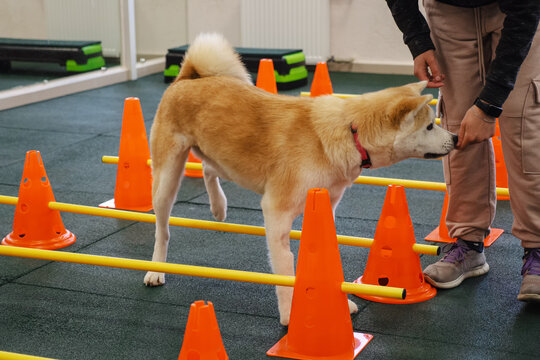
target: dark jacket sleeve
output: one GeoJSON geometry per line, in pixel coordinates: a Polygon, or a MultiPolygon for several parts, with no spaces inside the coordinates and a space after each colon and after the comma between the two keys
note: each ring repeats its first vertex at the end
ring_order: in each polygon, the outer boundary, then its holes
{"type": "MultiPolygon", "coordinates": [[[[540,15],[540,0],[522,0],[518,1],[514,0],[500,0],[499,5],[502,12],[506,15],[500,40],[496,50],[495,58],[491,64],[486,79],[486,84],[479,97],[484,100],[494,105],[501,106],[506,100],[513,88],[520,68],[531,47],[532,41],[538,27],[540,15]]],[[[540,67],[540,63],[536,65],[540,67]]]]}
{"type": "Polygon", "coordinates": [[[403,34],[404,43],[408,46],[411,53],[414,59],[425,51],[435,49],[434,45],[430,37],[430,29],[425,19],[419,10],[418,5],[418,0],[385,0],[398,27],[403,34]]]}

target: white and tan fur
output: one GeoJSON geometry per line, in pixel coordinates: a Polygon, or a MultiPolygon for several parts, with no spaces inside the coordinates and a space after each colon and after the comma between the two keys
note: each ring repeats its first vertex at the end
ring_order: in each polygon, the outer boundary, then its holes
{"type": "MultiPolygon", "coordinates": [[[[179,76],[164,93],[151,130],[151,145],[153,178],[153,203],[156,216],[156,238],[153,261],[166,262],[169,234],[168,221],[184,172],[184,168],[190,149],[202,159],[205,184],[208,192],[213,216],[221,222],[226,218],[227,201],[218,178],[231,180],[243,187],[262,195],[261,205],[264,217],[270,259],[273,271],[278,274],[294,275],[294,257],[289,246],[289,234],[293,221],[303,210],[307,193],[310,188],[327,188],[334,211],[344,192],[361,173],[361,156],[355,145],[350,126],[358,129],[358,140],[371,156],[372,168],[387,166],[411,157],[429,157],[446,154],[453,149],[456,136],[437,126],[433,126],[434,115],[427,103],[432,99],[431,95],[421,95],[425,82],[392,88],[347,99],[325,96],[317,98],[297,97],[270,94],[252,85],[250,76],[237,55],[224,38],[217,34],[202,34],[194,41],[186,54],[179,76]]],[[[281,324],[288,325],[292,298],[292,288],[277,286],[277,293],[281,324]]],[[[147,272],[144,281],[149,286],[163,285],[164,273],[147,272]]],[[[357,312],[357,306],[349,301],[350,312],[357,312]]]]}

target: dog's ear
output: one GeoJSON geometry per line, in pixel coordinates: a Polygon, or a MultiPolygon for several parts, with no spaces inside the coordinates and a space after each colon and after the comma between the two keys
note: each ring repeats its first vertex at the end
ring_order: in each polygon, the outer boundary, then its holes
{"type": "Polygon", "coordinates": [[[428,81],[424,80],[425,81],[422,81],[405,85],[406,86],[410,88],[418,94],[420,95],[425,88],[426,88],[428,81]]]}
{"type": "Polygon", "coordinates": [[[434,98],[430,93],[425,95],[421,96],[408,97],[404,98],[395,106],[394,111],[394,116],[393,118],[400,122],[407,117],[408,114],[412,113],[412,118],[426,105],[434,98]]]}

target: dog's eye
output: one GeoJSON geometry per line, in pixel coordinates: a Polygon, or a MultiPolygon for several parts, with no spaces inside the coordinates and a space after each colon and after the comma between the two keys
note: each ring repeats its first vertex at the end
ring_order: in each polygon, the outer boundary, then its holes
{"type": "Polygon", "coordinates": [[[433,123],[432,123],[428,125],[427,128],[428,131],[433,129],[433,125],[434,127],[433,123]]]}

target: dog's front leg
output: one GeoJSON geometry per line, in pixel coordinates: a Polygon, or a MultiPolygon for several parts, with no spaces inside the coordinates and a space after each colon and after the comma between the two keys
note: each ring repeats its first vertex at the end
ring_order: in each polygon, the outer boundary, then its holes
{"type": "MultiPolygon", "coordinates": [[[[274,273],[284,275],[294,276],[294,256],[290,249],[290,240],[289,240],[292,223],[296,215],[289,209],[277,208],[265,194],[261,203],[264,215],[267,241],[271,265],[274,273]]],[[[281,325],[288,326],[292,302],[293,288],[289,287],[277,286],[276,289],[281,325]]]]}
{"type": "MultiPolygon", "coordinates": [[[[333,214],[335,220],[335,215],[336,209],[344,193],[346,188],[344,187],[336,187],[331,189],[330,194],[331,201],[333,214]]],[[[358,312],[358,308],[356,304],[348,298],[348,303],[350,315],[358,312]]]]}

